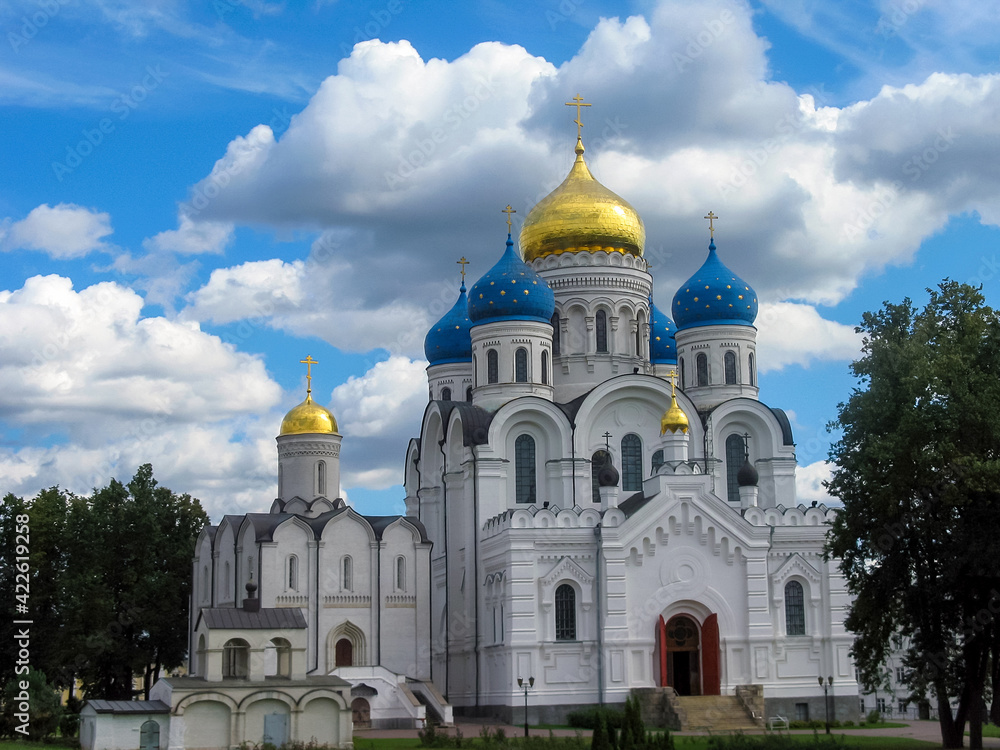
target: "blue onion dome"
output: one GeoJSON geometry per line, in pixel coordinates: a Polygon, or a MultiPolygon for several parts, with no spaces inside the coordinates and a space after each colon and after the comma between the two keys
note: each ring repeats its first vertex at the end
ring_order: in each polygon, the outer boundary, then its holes
{"type": "Polygon", "coordinates": [[[470,319],[474,325],[499,320],[532,320],[549,323],[555,310],[554,295],[547,282],[522,260],[514,250],[512,236],[508,234],[505,251],[498,262],[474,284],[470,292],[468,308],[470,319]]]}
{"type": "Polygon", "coordinates": [[[433,326],[425,337],[424,348],[425,356],[430,365],[461,362],[471,362],[472,356],[471,336],[470,332],[472,325],[468,313],[468,303],[464,278],[460,288],[460,294],[454,306],[433,326]]]}
{"type": "Polygon", "coordinates": [[[657,308],[650,297],[651,327],[650,352],[650,361],[655,364],[677,364],[675,335],[677,327],[670,318],[657,308]]]}
{"type": "Polygon", "coordinates": [[[758,311],[758,303],[756,293],[749,285],[737,276],[719,259],[713,238],[709,246],[709,255],[702,267],[675,293],[672,311],[678,330],[707,325],[753,325],[758,311]]]}

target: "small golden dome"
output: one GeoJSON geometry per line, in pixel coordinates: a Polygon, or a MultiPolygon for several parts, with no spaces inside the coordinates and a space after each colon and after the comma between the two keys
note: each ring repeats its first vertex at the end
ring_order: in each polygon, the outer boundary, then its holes
{"type": "Polygon", "coordinates": [[[296,406],[287,413],[281,423],[280,435],[309,434],[338,434],[338,425],[333,415],[329,410],[313,401],[309,393],[306,400],[296,406]]]}
{"type": "Polygon", "coordinates": [[[671,405],[661,418],[661,435],[665,435],[668,430],[675,433],[679,430],[686,434],[689,428],[689,422],[684,412],[680,408],[677,403],[675,395],[672,392],[671,401],[671,405]]]}
{"type": "Polygon", "coordinates": [[[563,183],[535,205],[529,213],[520,233],[520,246],[524,260],[528,262],[548,255],[569,252],[620,252],[642,257],[645,240],[645,230],[641,218],[630,204],[595,180],[584,161],[582,140],[578,138],[576,149],[576,160],[563,183]]]}

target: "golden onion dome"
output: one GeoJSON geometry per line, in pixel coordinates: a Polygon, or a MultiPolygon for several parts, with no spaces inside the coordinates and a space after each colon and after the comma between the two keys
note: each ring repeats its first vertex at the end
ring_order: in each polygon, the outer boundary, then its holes
{"type": "Polygon", "coordinates": [[[338,434],[338,425],[333,415],[329,410],[313,401],[310,394],[307,394],[307,398],[288,412],[282,421],[279,435],[310,434],[338,434]]]}
{"type": "Polygon", "coordinates": [[[677,404],[675,393],[671,394],[671,405],[661,418],[661,435],[664,435],[668,431],[675,433],[679,430],[686,434],[689,428],[689,422],[687,417],[677,404]]]}
{"type": "Polygon", "coordinates": [[[641,218],[629,203],[599,183],[591,174],[583,158],[584,148],[579,136],[576,147],[576,159],[566,179],[554,190],[531,209],[521,230],[519,244],[526,263],[549,255],[569,252],[620,252],[642,257],[645,240],[645,230],[641,218]]]}

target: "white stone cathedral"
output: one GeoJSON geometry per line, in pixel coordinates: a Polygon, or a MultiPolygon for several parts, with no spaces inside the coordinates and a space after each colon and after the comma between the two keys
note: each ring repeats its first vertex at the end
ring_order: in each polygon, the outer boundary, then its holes
{"type": "Polygon", "coordinates": [[[247,584],[255,585],[261,611],[297,610],[305,625],[298,652],[305,676],[336,676],[350,683],[355,722],[414,726],[430,716],[483,715],[520,721],[527,693],[530,720],[560,721],[574,707],[623,703],[632,691],[661,689],[684,721],[686,696],[728,696],[757,723],[770,716],[823,719],[827,704],[840,719],[857,717],[858,695],[844,620],[850,599],[836,564],[821,553],[832,510],[795,502],[795,445],[787,415],[757,399],[756,292],[721,261],[710,213],[708,256],[694,248],[678,262],[695,269],[663,314],[652,302],[652,279],[643,256],[646,229],[634,208],[591,177],[578,136],[575,162],[563,183],[527,213],[516,248],[510,233],[498,263],[467,290],[463,281],[456,305],[427,333],[429,400],[419,431],[405,452],[405,516],[369,517],[338,500],[340,435],[333,415],[309,397],[284,418],[278,443],[278,496],[268,513],[228,516],[202,534],[197,544],[191,627],[191,671],[196,676],[216,668],[224,679],[269,679],[273,690],[284,675],[271,632],[248,644],[250,660],[198,639],[208,612],[238,608],[247,584]]]}

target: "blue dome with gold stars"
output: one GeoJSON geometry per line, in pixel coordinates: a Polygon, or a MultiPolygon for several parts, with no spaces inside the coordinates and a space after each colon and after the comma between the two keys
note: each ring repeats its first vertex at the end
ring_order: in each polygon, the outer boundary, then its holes
{"type": "Polygon", "coordinates": [[[468,313],[467,291],[463,279],[458,299],[452,308],[433,326],[425,337],[424,348],[426,358],[431,365],[460,362],[471,362],[472,354],[471,336],[470,332],[472,325],[468,313]]]}
{"type": "Polygon", "coordinates": [[[474,284],[470,292],[468,308],[469,317],[474,325],[499,320],[532,320],[549,323],[555,310],[554,295],[547,282],[522,260],[514,250],[511,235],[508,234],[505,251],[498,262],[474,284]]]}
{"type": "Polygon", "coordinates": [[[713,238],[709,246],[709,256],[702,266],[675,294],[671,311],[678,330],[709,325],[753,325],[758,311],[758,303],[756,293],[749,285],[737,276],[719,259],[713,238]]]}
{"type": "Polygon", "coordinates": [[[673,321],[668,316],[658,309],[650,297],[651,325],[650,354],[650,361],[655,364],[677,364],[675,335],[677,328],[673,321]]]}

